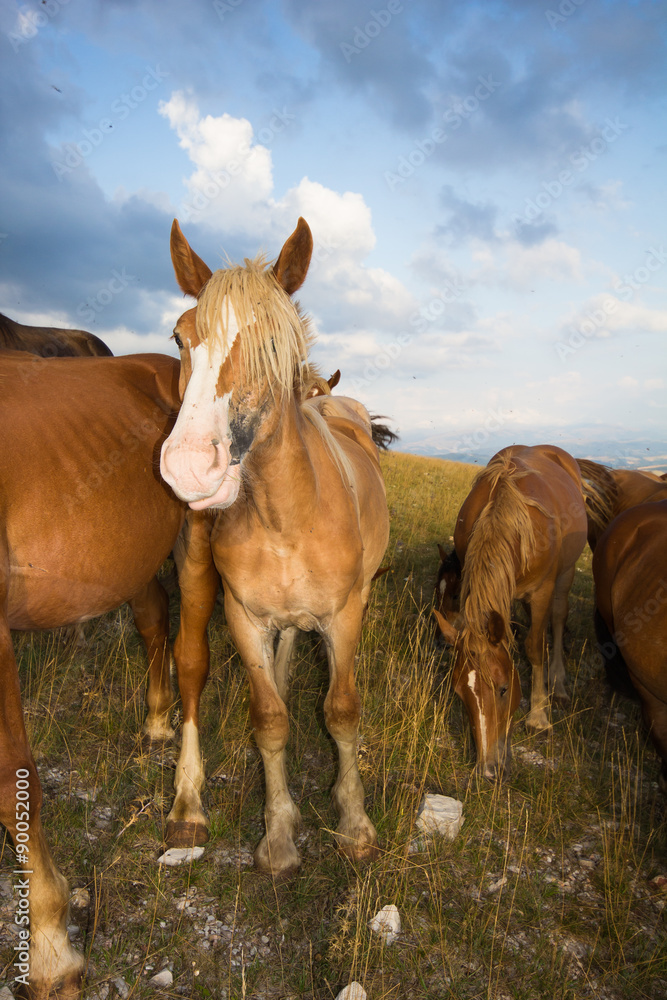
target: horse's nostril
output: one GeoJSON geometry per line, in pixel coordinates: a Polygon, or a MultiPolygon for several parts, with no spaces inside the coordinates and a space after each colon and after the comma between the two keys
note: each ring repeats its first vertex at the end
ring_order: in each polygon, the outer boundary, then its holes
{"type": "Polygon", "coordinates": [[[219,439],[215,438],[212,438],[211,440],[211,444],[215,447],[217,447],[220,443],[219,439]]]}

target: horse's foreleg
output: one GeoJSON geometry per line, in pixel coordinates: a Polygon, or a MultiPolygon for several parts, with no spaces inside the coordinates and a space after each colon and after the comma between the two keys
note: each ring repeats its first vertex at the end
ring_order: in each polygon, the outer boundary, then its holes
{"type": "Polygon", "coordinates": [[[148,713],[144,726],[144,733],[152,740],[163,740],[173,738],[174,732],[170,724],[170,713],[175,701],[175,697],[171,682],[171,659],[169,645],[169,600],[166,592],[155,576],[146,587],[129,601],[136,626],[146,646],[148,659],[149,683],[147,694],[148,713]]]}
{"type": "Polygon", "coordinates": [[[360,699],[356,689],[354,675],[354,659],[361,632],[362,604],[358,596],[353,595],[344,609],[334,619],[325,636],[329,660],[330,684],[324,707],[326,726],[337,744],[339,756],[339,773],[332,794],[340,819],[336,835],[339,846],[353,860],[369,859],[377,855],[377,833],[365,811],[363,787],[359,773],[357,759],[357,739],[360,715],[360,699]]]}
{"type": "Polygon", "coordinates": [[[274,876],[291,874],[300,865],[300,859],[294,840],[301,821],[300,814],[290,795],[287,784],[285,753],[289,729],[287,709],[276,684],[273,660],[273,635],[268,632],[264,634],[249,620],[243,608],[226,594],[225,605],[227,620],[234,640],[247,672],[250,688],[250,717],[256,742],[263,760],[266,792],[265,817],[266,833],[255,850],[254,861],[258,869],[274,876]]]}
{"type": "Polygon", "coordinates": [[[532,597],[530,602],[531,624],[525,642],[525,650],[532,669],[530,709],[525,721],[526,727],[534,732],[551,728],[548,711],[549,705],[545,680],[544,661],[546,629],[550,605],[551,590],[549,586],[547,596],[543,591],[538,595],[532,597]]]}
{"type": "Polygon", "coordinates": [[[563,645],[563,634],[569,608],[569,593],[575,574],[574,565],[558,578],[555,584],[551,615],[553,638],[553,649],[549,667],[549,685],[553,700],[560,704],[568,704],[570,699],[566,686],[566,675],[563,645]]]}
{"type": "Polygon", "coordinates": [[[9,630],[4,622],[0,626],[0,663],[3,675],[3,695],[0,704],[0,821],[7,829],[15,845],[16,863],[13,875],[16,941],[13,953],[12,974],[24,994],[36,1000],[56,995],[63,1000],[79,998],[84,958],[71,947],[67,931],[69,895],[67,884],[52,859],[41,824],[42,791],[33,757],[29,747],[23,721],[17,670],[9,630]]]}
{"type": "Polygon", "coordinates": [[[174,649],[183,713],[182,742],[175,778],[175,801],[167,819],[165,842],[170,847],[186,847],[204,843],[208,840],[208,820],[201,803],[201,792],[205,779],[199,740],[199,708],[201,695],[209,673],[209,650],[207,627],[214,608],[219,581],[213,562],[210,545],[211,524],[204,519],[188,515],[187,540],[184,557],[179,569],[179,582],[181,595],[180,626],[174,649]]]}

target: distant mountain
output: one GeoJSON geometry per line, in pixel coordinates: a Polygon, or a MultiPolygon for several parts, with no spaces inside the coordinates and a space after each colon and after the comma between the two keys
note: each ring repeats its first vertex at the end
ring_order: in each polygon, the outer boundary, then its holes
{"type": "Polygon", "coordinates": [[[420,438],[416,435],[401,436],[396,445],[396,450],[432,457],[484,466],[495,453],[503,447],[515,443],[529,444],[550,443],[558,445],[577,458],[587,458],[617,468],[637,468],[662,472],[667,471],[667,440],[647,437],[627,437],[623,436],[613,437],[614,429],[593,427],[544,429],[538,432],[512,431],[489,433],[485,431],[462,436],[458,440],[447,434],[433,434],[420,438]]]}

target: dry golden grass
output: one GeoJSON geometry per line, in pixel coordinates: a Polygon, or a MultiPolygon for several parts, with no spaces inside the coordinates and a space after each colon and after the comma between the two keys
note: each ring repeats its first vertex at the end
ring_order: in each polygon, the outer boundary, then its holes
{"type": "MultiPolygon", "coordinates": [[[[592,588],[588,556],[581,559],[571,601],[569,667],[573,701],[568,712],[554,712],[554,730],[544,737],[528,736],[518,715],[512,777],[502,788],[469,781],[473,751],[466,721],[447,684],[447,657],[433,651],[430,613],[439,542],[446,544],[476,468],[393,453],[382,457],[393,529],[385,563],[393,568],[374,587],[359,652],[358,679],[363,705],[358,755],[370,812],[381,838],[382,856],[369,866],[354,866],[334,852],[330,790],[335,774],[335,750],[321,719],[327,672],[316,643],[303,638],[291,694],[290,787],[303,816],[301,873],[286,884],[258,876],[248,862],[262,831],[263,786],[260,760],[249,729],[247,687],[219,608],[210,627],[214,668],[203,699],[203,738],[212,836],[203,860],[186,869],[162,870],[156,863],[163,821],[170,803],[176,749],[148,753],[140,743],[146,661],[126,611],[116,612],[88,626],[89,648],[72,652],[57,635],[16,636],[27,721],[46,793],[45,822],[56,859],[73,887],[87,887],[96,906],[75,914],[79,943],[89,960],[87,994],[101,998],[129,988],[133,997],[154,996],[147,979],[166,964],[174,970],[173,996],[285,1000],[289,997],[333,998],[348,981],[360,980],[371,1000],[409,998],[606,1000],[667,997],[667,954],[664,920],[665,891],[651,880],[667,873],[665,807],[657,791],[657,764],[634,704],[609,698],[592,655],[592,588]],[[455,842],[430,841],[411,853],[416,812],[425,792],[440,792],[464,800],[465,825],[455,842]],[[397,904],[404,928],[397,942],[387,948],[367,930],[370,917],[387,902],[397,904]]],[[[12,900],[0,898],[0,958],[10,976],[12,900]]],[[[11,849],[4,845],[4,872],[13,866],[11,849]]],[[[527,692],[526,664],[519,664],[527,692]]]]}

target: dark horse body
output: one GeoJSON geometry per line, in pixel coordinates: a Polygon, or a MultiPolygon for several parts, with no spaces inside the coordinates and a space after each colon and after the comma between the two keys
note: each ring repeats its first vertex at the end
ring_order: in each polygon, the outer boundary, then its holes
{"type": "Polygon", "coordinates": [[[594,489],[587,496],[588,528],[588,540],[591,550],[595,550],[598,540],[606,528],[619,514],[639,504],[658,501],[667,499],[667,483],[659,477],[649,472],[626,469],[613,469],[590,460],[576,459],[586,488],[587,483],[594,489]]]}
{"type": "Polygon", "coordinates": [[[83,960],[71,947],[67,933],[68,886],[51,858],[40,820],[42,791],[23,722],[19,682],[10,629],[52,628],[84,621],[129,601],[149,655],[148,734],[156,736],[169,732],[169,711],[173,703],[169,672],[167,596],[154,575],[172,548],[183,522],[184,508],[161,479],[158,470],[160,447],[172,428],[178,406],[178,363],[165,355],[139,355],[127,358],[63,358],[36,367],[23,353],[0,353],[0,423],[12,431],[0,437],[0,669],[2,676],[0,715],[0,816],[30,874],[30,996],[42,998],[57,990],[61,997],[77,997],[83,960]],[[28,845],[15,813],[17,774],[29,792],[29,841],[28,845]]]}
{"type": "Polygon", "coordinates": [[[0,350],[23,351],[43,358],[87,356],[112,356],[112,352],[103,341],[94,335],[83,330],[39,327],[21,324],[0,313],[0,350]]]}
{"type": "Polygon", "coordinates": [[[637,505],[617,516],[598,541],[593,560],[596,607],[595,624],[598,641],[612,685],[616,673],[622,683],[627,676],[639,696],[651,737],[662,760],[661,786],[667,792],[667,499],[637,505]]]}

